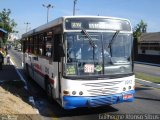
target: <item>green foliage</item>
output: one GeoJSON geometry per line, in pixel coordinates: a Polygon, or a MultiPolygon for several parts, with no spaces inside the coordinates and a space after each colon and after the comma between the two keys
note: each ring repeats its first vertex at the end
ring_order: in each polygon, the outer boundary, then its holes
{"type": "Polygon", "coordinates": [[[9,9],[3,9],[2,13],[1,11],[0,14],[0,28],[1,28],[7,31],[8,33],[3,39],[4,44],[7,40],[9,34],[12,33],[17,32],[15,31],[14,30],[14,29],[17,25],[18,24],[14,21],[15,20],[10,18],[11,12],[11,10],[9,9]]]}
{"type": "Polygon", "coordinates": [[[142,33],[146,33],[147,31],[147,24],[142,20],[141,19],[140,23],[138,23],[134,29],[134,30],[133,34],[134,38],[139,38],[140,37],[142,33]]]}
{"type": "Polygon", "coordinates": [[[155,76],[143,73],[139,72],[137,72],[135,73],[136,77],[137,78],[149,81],[153,82],[158,83],[160,84],[160,77],[155,76]]]}

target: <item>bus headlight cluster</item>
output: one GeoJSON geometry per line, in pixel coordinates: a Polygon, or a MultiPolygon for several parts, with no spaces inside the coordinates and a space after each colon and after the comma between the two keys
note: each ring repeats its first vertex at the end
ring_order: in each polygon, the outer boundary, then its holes
{"type": "Polygon", "coordinates": [[[130,91],[131,87],[131,86],[129,86],[128,88],[130,91]]]}
{"type": "Polygon", "coordinates": [[[72,94],[75,95],[76,93],[76,91],[72,91],[72,94]]]}
{"type": "Polygon", "coordinates": [[[126,91],[126,88],[124,86],[123,91],[126,91]]]}
{"type": "MultiPolygon", "coordinates": [[[[77,92],[76,91],[72,91],[72,95],[76,95],[77,92]]],[[[80,90],[79,95],[83,95],[83,92],[81,91],[80,90]]]]}
{"type": "Polygon", "coordinates": [[[80,90],[79,95],[83,95],[83,92],[81,91],[80,90]]]}
{"type": "MultiPolygon", "coordinates": [[[[130,86],[128,86],[128,90],[131,90],[132,87],[130,86]]],[[[123,87],[123,91],[126,91],[127,88],[125,87],[123,87]]]]}

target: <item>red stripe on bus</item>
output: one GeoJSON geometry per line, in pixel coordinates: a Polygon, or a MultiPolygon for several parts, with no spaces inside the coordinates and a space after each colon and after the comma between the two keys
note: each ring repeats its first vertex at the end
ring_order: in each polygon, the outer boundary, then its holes
{"type": "Polygon", "coordinates": [[[35,71],[43,77],[45,76],[42,72],[35,68],[34,69],[35,71]]]}
{"type": "MultiPolygon", "coordinates": [[[[34,69],[37,73],[43,77],[45,77],[45,74],[44,74],[40,71],[38,69],[34,68],[34,69]]],[[[49,77],[49,82],[54,85],[54,80],[50,78],[49,77]]]]}

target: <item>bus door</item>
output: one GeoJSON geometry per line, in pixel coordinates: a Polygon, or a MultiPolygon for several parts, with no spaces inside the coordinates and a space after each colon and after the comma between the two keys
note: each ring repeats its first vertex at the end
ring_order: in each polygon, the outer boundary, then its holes
{"type": "Polygon", "coordinates": [[[62,42],[61,43],[62,39],[62,35],[60,34],[55,34],[54,37],[54,44],[53,42],[54,46],[53,44],[54,49],[53,53],[54,51],[54,59],[53,57],[54,64],[54,68],[55,66],[54,71],[56,70],[57,74],[56,73],[57,79],[56,86],[58,86],[54,89],[56,89],[56,93],[55,91],[56,95],[56,99],[58,96],[58,99],[61,99],[61,84],[62,70],[62,63],[60,55],[61,54],[60,51],[60,45],[62,42]]]}

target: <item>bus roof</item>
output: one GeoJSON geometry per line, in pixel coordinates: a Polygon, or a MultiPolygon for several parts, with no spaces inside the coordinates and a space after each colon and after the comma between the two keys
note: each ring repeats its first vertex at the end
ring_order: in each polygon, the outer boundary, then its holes
{"type": "Polygon", "coordinates": [[[47,29],[51,28],[60,24],[64,22],[62,21],[67,18],[96,18],[109,19],[124,20],[129,22],[129,23],[131,22],[127,19],[114,17],[102,16],[64,16],[60,17],[47,23],[36,28],[27,32],[22,35],[22,38],[25,37],[32,35],[32,34],[40,32],[47,29]]]}

